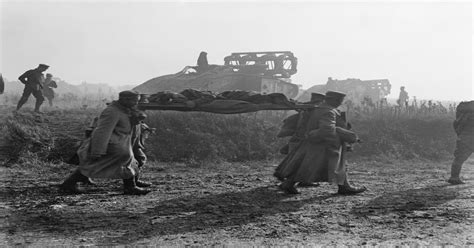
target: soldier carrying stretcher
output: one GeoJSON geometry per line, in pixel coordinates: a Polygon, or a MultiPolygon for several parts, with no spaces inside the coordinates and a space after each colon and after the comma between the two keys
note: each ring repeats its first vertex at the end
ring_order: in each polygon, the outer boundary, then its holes
{"type": "Polygon", "coordinates": [[[88,178],[100,178],[123,179],[124,187],[124,194],[135,195],[144,195],[151,191],[143,188],[151,185],[145,182],[139,181],[140,169],[146,160],[143,153],[137,153],[143,149],[139,147],[134,150],[133,145],[139,144],[140,136],[136,128],[142,128],[141,124],[140,116],[133,117],[139,100],[139,96],[138,92],[130,91],[124,91],[119,93],[119,100],[111,103],[100,115],[97,121],[97,125],[92,132],[90,138],[88,138],[82,143],[77,152],[79,160],[79,168],[75,171],[61,184],[60,188],[67,193],[82,193],[77,184],[84,181],[88,178]]]}
{"type": "Polygon", "coordinates": [[[295,183],[333,182],[338,185],[338,194],[344,195],[361,193],[365,191],[366,187],[355,187],[350,184],[347,178],[345,158],[346,148],[345,143],[354,143],[358,141],[357,135],[341,124],[337,124],[340,113],[336,108],[340,106],[344,100],[345,94],[333,91],[328,91],[325,96],[325,100],[322,104],[310,111],[309,117],[304,132],[304,138],[298,145],[296,149],[289,153],[279,166],[276,174],[285,180],[279,187],[285,192],[291,194],[297,194],[299,193],[295,187],[295,183]]]}

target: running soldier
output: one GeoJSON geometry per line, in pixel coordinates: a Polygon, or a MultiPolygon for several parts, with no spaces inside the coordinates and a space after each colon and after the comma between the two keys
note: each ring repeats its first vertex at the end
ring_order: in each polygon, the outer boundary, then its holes
{"type": "Polygon", "coordinates": [[[33,95],[36,99],[35,107],[34,111],[37,113],[41,113],[39,109],[43,102],[44,98],[42,91],[43,88],[44,78],[43,72],[47,70],[49,66],[44,64],[40,64],[37,68],[29,70],[24,73],[18,78],[25,86],[23,93],[17,105],[16,112],[28,101],[30,95],[33,95]]]}

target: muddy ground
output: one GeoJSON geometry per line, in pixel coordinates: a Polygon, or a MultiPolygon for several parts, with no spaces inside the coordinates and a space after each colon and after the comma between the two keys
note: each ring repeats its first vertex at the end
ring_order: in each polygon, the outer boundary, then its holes
{"type": "Polygon", "coordinates": [[[120,180],[96,180],[98,186],[84,187],[89,193],[80,195],[64,195],[59,192],[57,186],[74,167],[64,164],[31,164],[1,167],[0,245],[12,246],[79,245],[85,246],[102,245],[151,245],[170,246],[193,245],[375,245],[474,245],[473,215],[474,211],[474,159],[465,164],[463,172],[466,184],[457,186],[448,185],[445,181],[449,163],[381,161],[362,161],[350,163],[350,176],[355,183],[365,185],[370,189],[361,195],[351,196],[335,196],[336,188],[328,183],[316,188],[303,188],[300,195],[285,195],[277,190],[277,181],[271,176],[277,162],[225,163],[212,165],[158,164],[149,164],[144,174],[144,178],[154,183],[153,192],[145,196],[122,196],[120,180]]]}

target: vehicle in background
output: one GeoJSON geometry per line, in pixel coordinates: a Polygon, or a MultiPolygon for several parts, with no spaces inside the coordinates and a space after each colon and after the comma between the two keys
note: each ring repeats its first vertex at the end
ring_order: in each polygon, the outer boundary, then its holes
{"type": "Polygon", "coordinates": [[[218,93],[235,90],[252,91],[263,94],[274,93],[282,93],[289,98],[295,98],[299,91],[299,86],[295,84],[291,83],[291,76],[297,72],[297,59],[290,51],[271,51],[269,52],[252,52],[234,53],[224,58],[224,65],[208,65],[203,68],[203,66],[187,66],[182,70],[175,74],[165,75],[151,79],[142,84],[138,85],[133,89],[143,94],[152,94],[157,92],[166,91],[179,92],[185,89],[207,90],[218,93]]]}
{"type": "Polygon", "coordinates": [[[323,85],[315,85],[310,88],[300,95],[298,96],[297,100],[303,102],[309,100],[312,92],[323,93],[323,94],[327,91],[332,90],[339,91],[347,94],[346,99],[348,99],[355,103],[360,103],[364,101],[370,101],[374,103],[379,102],[387,97],[390,93],[391,89],[391,85],[388,79],[362,80],[353,78],[349,78],[345,80],[339,80],[329,77],[327,83],[323,85]]]}

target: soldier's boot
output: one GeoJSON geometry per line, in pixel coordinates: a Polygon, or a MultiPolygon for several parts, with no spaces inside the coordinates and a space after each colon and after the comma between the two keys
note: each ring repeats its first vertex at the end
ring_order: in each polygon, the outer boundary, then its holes
{"type": "Polygon", "coordinates": [[[352,195],[356,194],[361,193],[367,190],[367,188],[363,186],[361,187],[356,187],[352,186],[347,183],[347,184],[342,185],[338,185],[338,190],[337,194],[344,195],[352,195]]]}
{"type": "Polygon", "coordinates": [[[95,182],[92,181],[91,178],[88,177],[81,174],[80,175],[78,178],[80,180],[77,182],[84,183],[82,184],[92,186],[96,185],[95,182]]]}
{"type": "Polygon", "coordinates": [[[299,185],[297,186],[302,187],[319,187],[320,185],[319,183],[311,182],[312,183],[301,182],[297,184],[299,185]]]}
{"type": "Polygon", "coordinates": [[[464,184],[464,183],[460,178],[460,174],[462,167],[464,161],[459,161],[456,157],[452,164],[451,169],[451,175],[449,179],[448,178],[448,183],[455,185],[460,184],[464,184]]]}
{"type": "Polygon", "coordinates": [[[132,178],[128,179],[123,179],[124,187],[124,194],[127,195],[143,195],[147,194],[152,191],[145,189],[141,188],[136,186],[135,179],[133,176],[132,178]]]}
{"type": "Polygon", "coordinates": [[[85,185],[93,186],[97,184],[95,182],[91,180],[91,178],[84,176],[80,182],[81,182],[85,185]]]}
{"type": "Polygon", "coordinates": [[[134,177],[135,183],[135,185],[138,187],[148,187],[152,186],[152,183],[144,181],[139,180],[139,174],[138,174],[134,177]]]}
{"type": "Polygon", "coordinates": [[[281,181],[281,182],[285,181],[285,179],[279,172],[275,171],[273,175],[273,176],[277,178],[277,180],[281,181]]]}
{"type": "Polygon", "coordinates": [[[283,191],[288,194],[299,194],[299,193],[295,186],[295,182],[291,180],[288,179],[279,185],[279,188],[283,191]]]}
{"type": "Polygon", "coordinates": [[[72,194],[80,194],[85,192],[77,187],[79,186],[76,184],[81,181],[85,176],[80,173],[79,170],[76,170],[67,178],[65,180],[59,187],[62,192],[72,194]]]}

